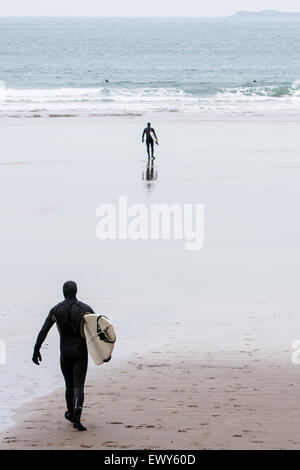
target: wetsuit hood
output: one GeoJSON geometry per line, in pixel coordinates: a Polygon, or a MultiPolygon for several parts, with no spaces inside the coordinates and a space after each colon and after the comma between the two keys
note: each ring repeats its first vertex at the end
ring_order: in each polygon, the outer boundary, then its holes
{"type": "Polygon", "coordinates": [[[73,281],[68,281],[64,283],[63,288],[63,292],[65,299],[67,299],[76,298],[77,290],[77,284],[73,281]]]}

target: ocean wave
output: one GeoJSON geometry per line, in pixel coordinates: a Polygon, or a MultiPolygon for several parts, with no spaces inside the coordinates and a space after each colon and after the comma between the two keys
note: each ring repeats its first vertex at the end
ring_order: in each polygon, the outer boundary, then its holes
{"type": "Polygon", "coordinates": [[[290,84],[267,85],[249,84],[238,87],[224,87],[213,93],[192,93],[178,87],[138,87],[112,86],[89,88],[73,88],[69,87],[53,89],[22,89],[6,88],[4,82],[0,82],[0,116],[63,116],[134,115],[142,115],[146,113],[164,112],[188,114],[239,115],[291,115],[300,114],[300,80],[296,80],[290,84]]]}
{"type": "Polygon", "coordinates": [[[291,85],[287,84],[268,86],[259,86],[253,85],[249,86],[225,89],[221,93],[230,93],[245,96],[254,96],[268,97],[272,98],[297,95],[300,95],[300,80],[295,80],[291,85]]]}

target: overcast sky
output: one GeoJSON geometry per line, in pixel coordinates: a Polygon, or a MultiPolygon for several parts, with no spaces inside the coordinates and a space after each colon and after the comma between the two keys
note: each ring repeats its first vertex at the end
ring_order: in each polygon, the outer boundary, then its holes
{"type": "Polygon", "coordinates": [[[274,9],[285,11],[300,11],[300,0],[147,0],[35,0],[3,0],[1,3],[0,16],[222,16],[229,15],[239,10],[251,10],[274,9]]]}

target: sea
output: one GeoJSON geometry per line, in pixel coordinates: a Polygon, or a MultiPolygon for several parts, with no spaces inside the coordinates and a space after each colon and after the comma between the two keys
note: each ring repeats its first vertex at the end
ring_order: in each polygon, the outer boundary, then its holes
{"type": "Polygon", "coordinates": [[[26,117],[63,116],[142,115],[152,113],[161,113],[200,116],[263,116],[300,115],[300,18],[244,18],[238,17],[216,18],[21,18],[0,18],[0,116],[26,117]]]}

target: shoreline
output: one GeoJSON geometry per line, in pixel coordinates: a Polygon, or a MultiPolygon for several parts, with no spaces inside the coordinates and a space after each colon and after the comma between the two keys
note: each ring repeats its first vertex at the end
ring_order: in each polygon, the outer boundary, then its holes
{"type": "Polygon", "coordinates": [[[218,123],[223,122],[238,122],[245,123],[249,122],[284,123],[296,123],[300,122],[300,113],[297,115],[286,115],[282,114],[277,116],[261,115],[252,115],[248,116],[238,115],[201,115],[174,113],[146,113],[134,114],[108,114],[90,115],[86,116],[82,115],[61,114],[45,116],[41,115],[35,115],[25,116],[21,115],[5,116],[0,115],[0,120],[6,124],[18,122],[25,122],[29,121],[36,122],[55,122],[63,120],[67,122],[84,121],[115,121],[120,120],[125,122],[126,119],[133,120],[144,120],[145,122],[150,119],[156,122],[214,122],[218,123]]]}

